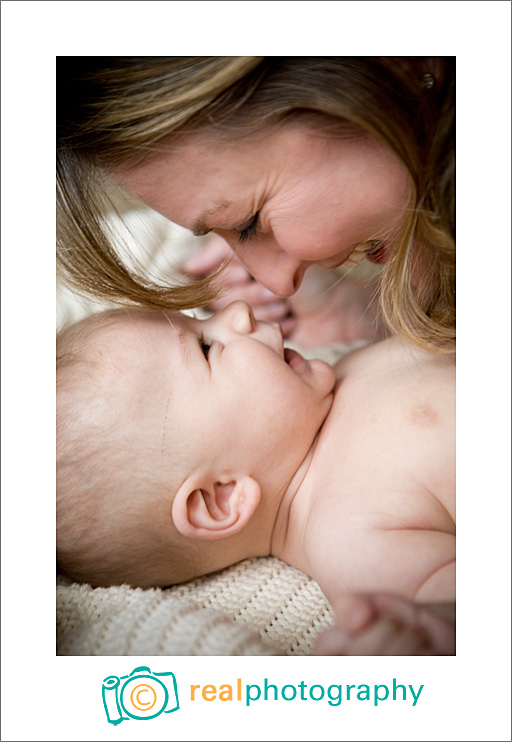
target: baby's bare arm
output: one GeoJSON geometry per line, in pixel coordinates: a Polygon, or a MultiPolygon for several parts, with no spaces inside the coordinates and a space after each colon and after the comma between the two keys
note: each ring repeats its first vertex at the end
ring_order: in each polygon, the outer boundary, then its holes
{"type": "Polygon", "coordinates": [[[408,529],[404,530],[379,530],[373,533],[372,553],[381,555],[381,563],[378,569],[382,574],[381,585],[385,591],[401,595],[417,602],[446,602],[455,600],[455,535],[441,531],[408,529]]]}
{"type": "Polygon", "coordinates": [[[455,557],[450,562],[440,567],[427,577],[416,593],[415,598],[416,602],[426,603],[446,599],[438,596],[454,596],[455,592],[455,574],[456,572],[455,557]]]}
{"type": "MultiPolygon", "coordinates": [[[[321,565],[317,570],[318,580],[328,599],[334,604],[339,598],[348,593],[372,593],[377,591],[397,595],[414,602],[449,602],[455,600],[455,535],[437,530],[405,529],[384,529],[374,528],[369,531],[346,532],[336,548],[335,557],[327,558],[328,550],[317,549],[322,556],[321,565]]],[[[327,547],[333,547],[332,541],[327,547]]]]}

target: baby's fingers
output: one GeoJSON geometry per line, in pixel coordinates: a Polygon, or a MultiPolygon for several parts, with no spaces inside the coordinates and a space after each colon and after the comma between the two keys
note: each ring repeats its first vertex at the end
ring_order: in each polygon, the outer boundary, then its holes
{"type": "Polygon", "coordinates": [[[213,273],[220,268],[220,267],[228,258],[233,257],[233,252],[227,242],[218,236],[214,236],[202,250],[186,259],[182,264],[182,268],[185,272],[197,277],[204,277],[213,273]]]}
{"type": "Polygon", "coordinates": [[[236,300],[241,300],[246,302],[252,307],[257,319],[278,319],[278,317],[286,315],[290,311],[289,303],[286,299],[282,299],[271,292],[259,283],[252,281],[245,281],[232,286],[225,286],[223,294],[219,299],[212,303],[212,309],[215,311],[219,309],[221,305],[224,306],[236,300]],[[263,313],[266,307],[270,308],[267,315],[263,313]],[[258,315],[258,311],[262,312],[258,315]]]}
{"type": "Polygon", "coordinates": [[[376,609],[391,616],[396,620],[425,635],[428,646],[427,654],[436,655],[455,655],[456,638],[455,604],[417,604],[406,601],[396,596],[381,594],[377,594],[372,598],[376,609]]]}

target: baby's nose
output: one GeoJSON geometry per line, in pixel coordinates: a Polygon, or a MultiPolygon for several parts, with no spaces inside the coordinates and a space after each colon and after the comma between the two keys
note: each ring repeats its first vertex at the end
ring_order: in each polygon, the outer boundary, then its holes
{"type": "Polygon", "coordinates": [[[234,301],[223,311],[226,313],[228,320],[235,331],[242,334],[251,334],[255,329],[256,323],[252,309],[245,301],[234,301]]]}

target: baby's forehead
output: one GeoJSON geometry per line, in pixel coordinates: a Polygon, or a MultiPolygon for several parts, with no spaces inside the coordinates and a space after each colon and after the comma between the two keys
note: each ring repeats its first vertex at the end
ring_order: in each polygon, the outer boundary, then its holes
{"type": "Polygon", "coordinates": [[[113,321],[107,321],[99,329],[98,336],[100,343],[109,343],[111,348],[115,345],[128,343],[131,348],[144,347],[156,340],[164,338],[171,340],[179,337],[179,333],[184,323],[184,316],[177,313],[166,313],[159,311],[138,309],[134,310],[122,310],[109,318],[113,321]]]}
{"type": "Polygon", "coordinates": [[[132,310],[115,315],[113,322],[107,322],[91,340],[90,354],[101,368],[101,375],[109,382],[123,378],[130,379],[132,384],[138,379],[139,386],[146,377],[147,382],[157,381],[162,373],[166,373],[171,366],[175,367],[180,358],[181,335],[185,325],[184,316],[175,314],[140,310],[132,310]]]}
{"type": "Polygon", "coordinates": [[[79,382],[85,373],[93,383],[91,390],[97,400],[104,400],[110,410],[109,416],[117,420],[142,416],[161,403],[161,397],[169,386],[171,377],[177,373],[175,359],[179,358],[178,324],[170,324],[162,313],[136,310],[116,313],[112,316],[99,318],[96,325],[91,324],[89,337],[85,338],[80,354],[82,362],[76,365],[79,382]]]}

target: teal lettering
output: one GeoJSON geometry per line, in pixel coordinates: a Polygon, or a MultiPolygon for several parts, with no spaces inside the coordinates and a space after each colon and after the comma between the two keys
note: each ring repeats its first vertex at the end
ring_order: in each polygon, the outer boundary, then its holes
{"type": "Polygon", "coordinates": [[[393,682],[393,700],[396,700],[396,692],[400,687],[403,691],[403,696],[402,700],[406,700],[406,686],[402,685],[396,683],[396,679],[394,677],[393,682]]]}
{"type": "Polygon", "coordinates": [[[358,687],[359,689],[363,688],[365,689],[364,694],[365,694],[362,698],[363,691],[359,690],[357,694],[358,700],[369,700],[370,698],[370,690],[368,685],[359,685],[358,687]]]}
{"type": "Polygon", "coordinates": [[[334,706],[340,706],[342,699],[342,685],[331,685],[328,689],[327,694],[330,700],[328,701],[329,705],[334,706]],[[338,692],[335,696],[331,695],[331,689],[337,689],[338,692]]]}
{"type": "Polygon", "coordinates": [[[423,683],[419,688],[417,695],[416,695],[414,690],[412,686],[410,684],[409,687],[414,698],[413,708],[415,706],[419,697],[424,686],[423,683]]]}
{"type": "Polygon", "coordinates": [[[377,706],[379,701],[383,701],[386,700],[389,694],[389,690],[387,686],[385,685],[374,685],[374,705],[377,706]],[[379,694],[379,689],[384,689],[385,693],[385,695],[381,697],[379,694]]]}
{"type": "Polygon", "coordinates": [[[295,686],[291,685],[284,685],[281,691],[281,695],[283,699],[283,700],[290,701],[295,699],[297,692],[295,686]],[[286,697],[285,692],[286,687],[287,688],[291,688],[293,692],[293,694],[290,698],[286,697]]]}
{"type": "Polygon", "coordinates": [[[259,699],[261,694],[261,690],[259,686],[257,685],[246,685],[246,705],[249,706],[251,701],[255,701],[259,699]],[[257,690],[257,694],[254,698],[251,694],[251,689],[255,689],[257,690]]]}
{"type": "Polygon", "coordinates": [[[310,689],[309,694],[311,699],[315,701],[322,700],[325,694],[325,691],[322,685],[312,685],[310,689]],[[321,692],[321,695],[317,698],[314,697],[313,693],[313,689],[316,689],[314,688],[319,688],[321,692]]]}
{"type": "Polygon", "coordinates": [[[278,690],[276,685],[268,684],[268,680],[269,679],[265,678],[264,695],[264,699],[268,701],[268,695],[267,693],[270,688],[274,690],[275,694],[274,696],[274,700],[278,700],[278,690]]]}

